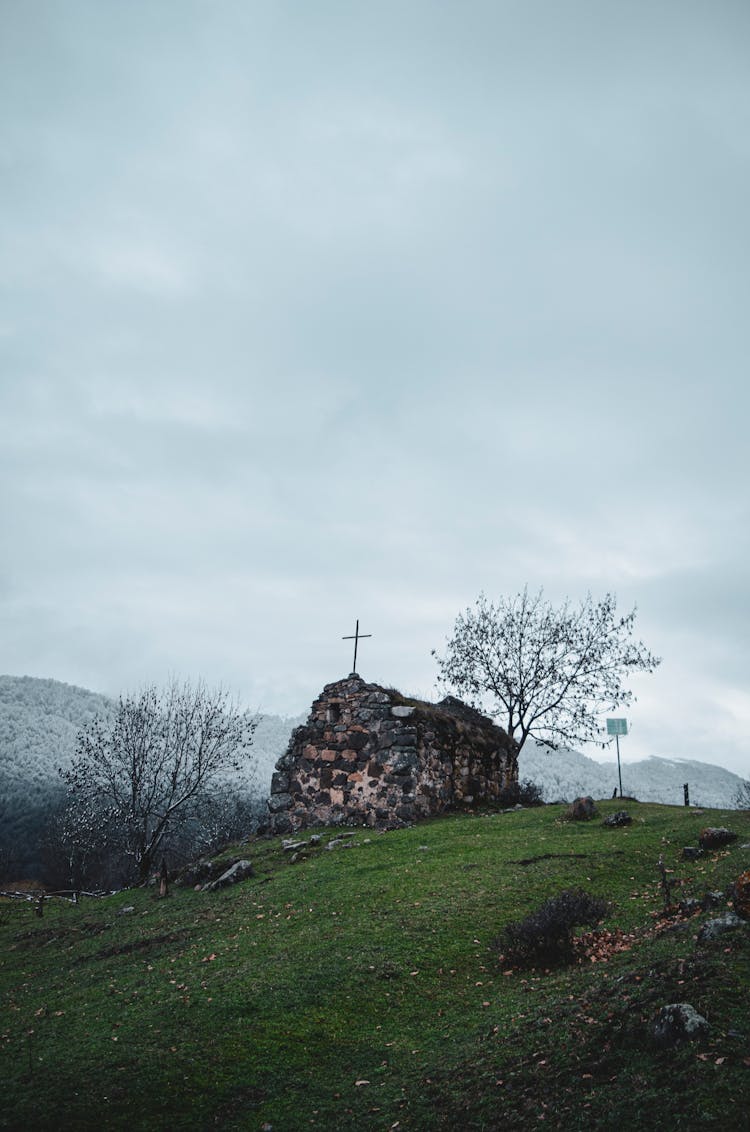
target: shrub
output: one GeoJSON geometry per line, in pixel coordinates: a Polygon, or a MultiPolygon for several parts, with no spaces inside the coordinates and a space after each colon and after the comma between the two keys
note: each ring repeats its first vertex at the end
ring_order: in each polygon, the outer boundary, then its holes
{"type": "Polygon", "coordinates": [[[573,955],[573,929],[578,926],[595,926],[607,915],[608,903],[604,899],[590,894],[581,889],[564,891],[546,900],[539,908],[520,920],[507,924],[496,941],[496,946],[506,960],[521,965],[543,964],[548,965],[571,961],[573,955]]]}
{"type": "Polygon", "coordinates": [[[541,788],[529,780],[525,780],[520,783],[514,783],[504,786],[498,797],[498,802],[502,807],[507,808],[520,804],[524,806],[540,806],[544,804],[541,788]]]}
{"type": "Polygon", "coordinates": [[[534,807],[543,805],[544,801],[542,792],[542,788],[530,780],[526,779],[521,782],[519,788],[519,801],[523,806],[534,807]]]}

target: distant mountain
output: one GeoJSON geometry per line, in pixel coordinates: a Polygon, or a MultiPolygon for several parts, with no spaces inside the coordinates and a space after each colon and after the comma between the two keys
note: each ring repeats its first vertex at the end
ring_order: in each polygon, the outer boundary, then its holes
{"type": "MultiPolygon", "coordinates": [[[[92,721],[95,715],[113,710],[116,701],[103,695],[51,679],[0,675],[0,798],[9,791],[26,796],[38,790],[47,790],[51,782],[58,783],[58,768],[67,766],[73,757],[77,733],[92,721]]],[[[286,748],[291,732],[304,718],[261,715],[254,735],[253,752],[257,764],[255,775],[259,790],[265,791],[277,760],[286,748]]]]}
{"type": "Polygon", "coordinates": [[[38,871],[40,831],[45,827],[63,792],[63,785],[58,772],[59,767],[68,765],[72,757],[78,732],[100,712],[111,710],[113,702],[101,695],[53,680],[2,675],[0,679],[0,862],[10,874],[31,874],[38,871]]]}
{"type": "Polygon", "coordinates": [[[89,723],[97,713],[111,710],[113,701],[102,695],[54,680],[2,675],[0,679],[0,772],[4,790],[8,781],[22,781],[27,792],[48,782],[51,776],[56,776],[58,766],[68,763],[72,756],[78,731],[89,723]]]}
{"type": "MultiPolygon", "coordinates": [[[[64,792],[58,769],[67,767],[73,758],[77,735],[98,714],[112,712],[116,702],[105,696],[51,679],[0,675],[0,869],[14,876],[39,874],[39,837],[64,792]]],[[[255,762],[250,784],[250,792],[265,796],[268,792],[274,764],[286,748],[291,731],[302,720],[266,715],[260,717],[253,743],[255,762]]]]}
{"type": "Polygon", "coordinates": [[[255,785],[264,796],[269,795],[271,778],[276,762],[286,750],[293,729],[302,724],[306,720],[306,715],[295,717],[282,717],[274,715],[261,715],[253,739],[253,750],[256,761],[255,785]]]}
{"type": "MultiPolygon", "coordinates": [[[[743,779],[724,768],[700,761],[651,757],[641,761],[622,763],[623,792],[640,800],[678,805],[683,804],[683,784],[688,782],[691,804],[714,808],[733,808],[738,788],[743,784],[743,779]]],[[[610,797],[618,783],[617,762],[601,763],[574,750],[563,747],[554,752],[538,743],[526,743],[519,758],[519,778],[532,780],[540,787],[545,801],[568,800],[587,794],[599,799],[610,797]]]]}

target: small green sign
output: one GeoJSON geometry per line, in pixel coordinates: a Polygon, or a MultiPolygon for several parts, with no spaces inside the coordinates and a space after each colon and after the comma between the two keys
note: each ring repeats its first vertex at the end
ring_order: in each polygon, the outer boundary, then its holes
{"type": "Polygon", "coordinates": [[[615,719],[607,719],[607,734],[612,735],[627,735],[627,719],[613,718],[615,719]]]}

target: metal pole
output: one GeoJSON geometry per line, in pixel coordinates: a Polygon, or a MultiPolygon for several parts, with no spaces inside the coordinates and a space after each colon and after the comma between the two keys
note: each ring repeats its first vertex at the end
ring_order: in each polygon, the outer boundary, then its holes
{"type": "Polygon", "coordinates": [[[356,624],[355,633],[354,660],[352,673],[356,673],[357,658],[358,636],[359,638],[358,627],[359,623],[357,618],[356,624]]]}
{"type": "Polygon", "coordinates": [[[621,769],[620,759],[619,744],[619,735],[616,735],[617,760],[618,762],[618,771],[619,787],[620,797],[622,800],[623,794],[622,786],[621,769]]]}

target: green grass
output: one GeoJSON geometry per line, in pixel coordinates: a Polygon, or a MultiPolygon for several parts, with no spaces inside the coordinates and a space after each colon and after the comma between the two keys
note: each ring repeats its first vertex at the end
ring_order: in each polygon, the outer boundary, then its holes
{"type": "MultiPolygon", "coordinates": [[[[620,1123],[672,1129],[750,1128],[750,929],[724,937],[718,945],[696,947],[695,936],[706,915],[663,926],[657,862],[661,853],[681,883],[677,898],[724,888],[750,864],[750,815],[627,803],[635,823],[624,830],[564,822],[556,805],[502,815],[455,815],[384,835],[358,830],[354,849],[316,852],[292,865],[275,838],[241,846],[256,865],[256,877],[215,895],[176,889],[163,901],[150,890],[135,890],[76,906],[50,901],[40,921],[30,904],[0,903],[0,1040],[3,1099],[0,1128],[258,1129],[385,1129],[616,1128],[620,1123]],[[605,927],[634,935],[630,948],[600,962],[549,971],[506,971],[491,944],[502,926],[564,888],[578,885],[613,902],[605,927]],[[706,1046],[656,1050],[647,1025],[660,1004],[689,1000],[713,1027],[706,1046]],[[706,824],[727,824],[741,835],[735,845],[690,863],[679,856],[706,824]]],[[[602,817],[622,805],[601,803],[602,817]]]]}

